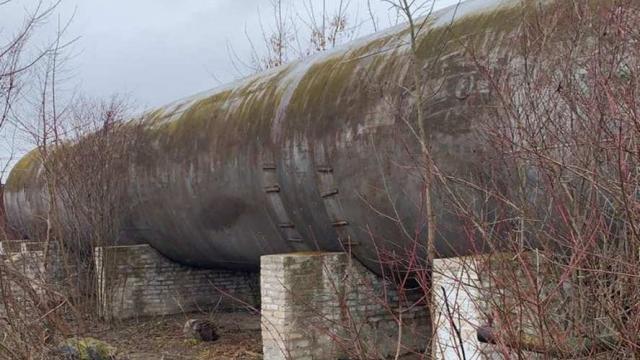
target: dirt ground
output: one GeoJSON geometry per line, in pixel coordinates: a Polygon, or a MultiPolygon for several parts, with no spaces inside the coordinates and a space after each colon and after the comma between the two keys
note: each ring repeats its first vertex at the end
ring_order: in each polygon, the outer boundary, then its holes
{"type": "Polygon", "coordinates": [[[116,324],[99,326],[91,332],[90,336],[106,342],[117,348],[121,357],[130,360],[175,360],[190,359],[253,360],[262,358],[262,347],[259,316],[251,313],[233,313],[200,314],[194,313],[126,321],[116,324]],[[217,327],[217,331],[220,338],[214,342],[201,342],[185,338],[182,332],[183,326],[187,320],[196,318],[213,320],[217,327]]]}

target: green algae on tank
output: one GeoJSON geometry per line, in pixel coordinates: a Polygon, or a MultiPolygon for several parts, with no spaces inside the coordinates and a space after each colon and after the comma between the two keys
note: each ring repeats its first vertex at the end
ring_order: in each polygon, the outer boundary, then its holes
{"type": "Polygon", "coordinates": [[[27,185],[27,181],[35,181],[42,164],[42,159],[40,149],[37,148],[30,151],[19,160],[13,168],[8,177],[5,186],[5,191],[22,191],[27,185]]]}

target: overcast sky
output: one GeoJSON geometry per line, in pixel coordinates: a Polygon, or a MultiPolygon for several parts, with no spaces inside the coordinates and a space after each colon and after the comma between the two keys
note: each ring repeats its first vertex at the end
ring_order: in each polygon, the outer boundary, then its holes
{"type": "MultiPolygon", "coordinates": [[[[119,94],[126,95],[138,110],[161,105],[235,79],[241,76],[231,63],[228,48],[229,43],[241,57],[248,57],[250,46],[246,34],[260,45],[262,28],[269,29],[273,23],[270,0],[63,0],[49,27],[41,30],[33,41],[43,43],[54,34],[56,18],[63,22],[73,17],[70,28],[64,37],[68,39],[78,38],[70,50],[72,57],[66,62],[69,78],[64,86],[71,91],[98,98],[119,94]]],[[[33,6],[36,0],[13,0],[13,5],[0,7],[0,26],[6,35],[19,24],[26,10],[33,6]]],[[[372,32],[365,0],[351,0],[350,25],[359,25],[358,36],[372,32]]],[[[396,20],[389,5],[380,0],[369,0],[381,27],[387,27],[396,20]]],[[[437,9],[457,2],[457,0],[437,0],[437,9]]],[[[340,0],[327,0],[328,6],[335,7],[340,0]]],[[[0,146],[0,160],[6,156],[6,150],[0,146]]],[[[293,4],[301,4],[303,0],[288,0],[293,4]]],[[[322,0],[312,0],[320,8],[322,0]]],[[[304,14],[304,9],[299,7],[297,11],[304,14]]],[[[7,145],[6,137],[3,141],[7,145]]]]}

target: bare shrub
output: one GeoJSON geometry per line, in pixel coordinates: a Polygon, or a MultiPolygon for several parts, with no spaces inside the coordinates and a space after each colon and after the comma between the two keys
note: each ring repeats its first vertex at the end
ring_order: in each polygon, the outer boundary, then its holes
{"type": "MultiPolygon", "coordinates": [[[[129,183],[125,176],[128,172],[132,147],[138,144],[138,124],[123,122],[127,107],[116,97],[108,102],[82,100],[73,105],[67,116],[58,118],[56,133],[65,135],[49,145],[38,147],[31,156],[35,159],[32,165],[40,169],[39,176],[31,180],[43,185],[42,203],[47,205],[43,217],[29,232],[31,239],[42,243],[43,249],[36,262],[42,269],[35,274],[17,266],[9,259],[0,264],[2,281],[5,285],[2,292],[7,323],[4,346],[14,353],[11,358],[30,358],[39,357],[36,352],[46,353],[63,337],[87,330],[86,320],[96,314],[96,276],[93,259],[93,247],[117,244],[129,206],[125,188],[129,183]]],[[[33,256],[33,251],[19,256],[33,256]]],[[[51,124],[46,120],[47,129],[52,129],[51,124]]]]}
{"type": "Polygon", "coordinates": [[[549,2],[542,6],[523,4],[518,26],[494,49],[466,46],[468,55],[496,103],[482,107],[487,116],[477,116],[477,133],[486,144],[482,151],[481,166],[474,177],[455,176],[439,170],[442,164],[424,168],[432,170],[438,187],[450,189],[448,204],[466,226],[468,244],[485,244],[496,255],[488,256],[480,264],[469,262],[468,267],[482,274],[487,324],[492,326],[496,349],[506,357],[522,357],[532,350],[542,357],[579,357],[634,358],[638,353],[638,220],[637,170],[638,154],[638,39],[638,2],[621,0],[596,2],[580,1],[549,2]],[[510,47],[506,54],[500,47],[510,47]]]}
{"type": "MultiPolygon", "coordinates": [[[[1,294],[0,313],[0,358],[23,359],[44,358],[56,334],[69,334],[69,328],[61,310],[69,310],[68,303],[47,278],[46,254],[48,250],[35,252],[12,252],[4,251],[0,256],[0,290],[1,294]]],[[[25,15],[24,20],[16,29],[3,29],[0,45],[0,134],[11,140],[8,148],[1,149],[9,155],[0,159],[0,178],[4,177],[5,173],[15,154],[16,136],[13,130],[8,128],[17,127],[26,104],[23,100],[29,96],[37,79],[36,75],[40,65],[47,62],[60,46],[59,37],[42,50],[36,50],[31,38],[53,14],[59,2],[38,1],[25,15]]],[[[0,1],[0,11],[10,5],[11,1],[0,1]]],[[[7,240],[7,234],[0,228],[0,240],[7,240]]]]}
{"type": "MultiPolygon", "coordinates": [[[[492,85],[500,104],[481,130],[497,155],[489,164],[495,173],[505,173],[504,166],[508,166],[509,187],[498,186],[495,181],[486,188],[502,207],[498,221],[506,225],[500,239],[491,239],[494,244],[508,239],[507,250],[518,255],[532,246],[539,247],[540,266],[553,270],[542,272],[527,261],[521,263],[522,272],[530,274],[523,281],[530,290],[518,293],[532,315],[527,319],[516,319],[507,311],[492,313],[504,343],[512,343],[517,334],[533,333],[546,354],[577,352],[586,357],[607,350],[609,358],[630,358],[638,355],[638,276],[638,175],[638,115],[639,33],[637,27],[639,9],[636,1],[616,1],[588,2],[575,1],[559,2],[532,13],[525,21],[517,37],[518,49],[509,66],[493,70],[478,56],[478,66],[492,85]],[[603,350],[602,338],[610,339],[603,350]]],[[[508,291],[513,281],[504,283],[508,291]]]]}
{"type": "MultiPolygon", "coordinates": [[[[632,0],[610,1],[560,1],[541,4],[523,2],[506,22],[513,24],[494,38],[475,36],[460,38],[454,24],[433,47],[434,57],[424,60],[419,49],[429,28],[429,19],[415,17],[410,2],[392,2],[408,18],[413,58],[403,96],[409,97],[399,119],[415,133],[415,141],[421,150],[413,165],[402,167],[421,179],[423,192],[415,195],[424,220],[417,229],[407,229],[406,234],[415,234],[414,246],[402,252],[379,248],[379,261],[387,267],[387,279],[407,279],[421,287],[427,299],[442,296],[431,285],[431,259],[439,256],[433,245],[439,238],[440,225],[434,211],[432,198],[436,193],[448,213],[458,219],[465,242],[479,254],[494,254],[463,261],[470,272],[481,274],[479,307],[484,310],[487,324],[494,330],[495,350],[507,358],[530,356],[531,350],[543,358],[572,356],[577,357],[632,358],[638,355],[638,198],[638,72],[638,4],[632,0]],[[473,74],[465,101],[469,106],[463,114],[474,119],[473,133],[483,145],[477,148],[477,163],[462,173],[448,171],[448,165],[434,160],[427,116],[423,112],[447,85],[434,81],[448,60],[440,57],[451,42],[462,48],[463,70],[473,74]]],[[[404,220],[391,214],[383,214],[402,225],[404,220]]],[[[471,355],[460,352],[461,359],[471,355]]]]}
{"type": "Polygon", "coordinates": [[[303,58],[335,47],[353,39],[357,32],[357,18],[353,13],[351,0],[340,0],[335,9],[331,11],[325,0],[319,3],[314,1],[292,2],[284,0],[271,0],[269,20],[273,20],[273,26],[266,28],[261,21],[262,38],[257,42],[247,34],[247,40],[251,49],[247,59],[239,55],[232,46],[228,46],[228,50],[231,61],[239,73],[243,74],[245,69],[252,73],[256,73],[280,66],[294,60],[303,58]]]}
{"type": "Polygon", "coordinates": [[[76,275],[70,288],[75,292],[73,298],[86,303],[85,311],[92,313],[95,308],[96,285],[93,252],[95,247],[116,245],[127,240],[123,236],[132,204],[127,195],[131,182],[129,169],[132,158],[141,145],[142,134],[138,125],[132,122],[124,122],[128,115],[127,107],[123,101],[116,97],[106,102],[99,102],[82,100],[74,108],[71,122],[77,130],[71,139],[58,145],[49,157],[46,174],[47,181],[54,183],[49,192],[50,196],[56,199],[53,203],[56,208],[51,219],[55,233],[55,237],[66,250],[67,267],[75,270],[76,275]]]}

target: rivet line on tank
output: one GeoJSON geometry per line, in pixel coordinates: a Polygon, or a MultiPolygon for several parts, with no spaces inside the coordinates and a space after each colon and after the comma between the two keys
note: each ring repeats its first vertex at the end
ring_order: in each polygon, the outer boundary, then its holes
{"type": "Polygon", "coordinates": [[[268,193],[276,193],[280,192],[280,186],[278,185],[275,185],[271,186],[265,187],[265,191],[268,193]]]}
{"type": "Polygon", "coordinates": [[[337,195],[339,192],[339,190],[338,189],[335,189],[328,191],[322,194],[321,195],[322,198],[326,198],[337,195]]]}
{"type": "Polygon", "coordinates": [[[343,246],[349,246],[347,247],[353,246],[357,246],[361,244],[357,241],[353,241],[350,236],[345,239],[341,237],[339,240],[343,246]]]}

